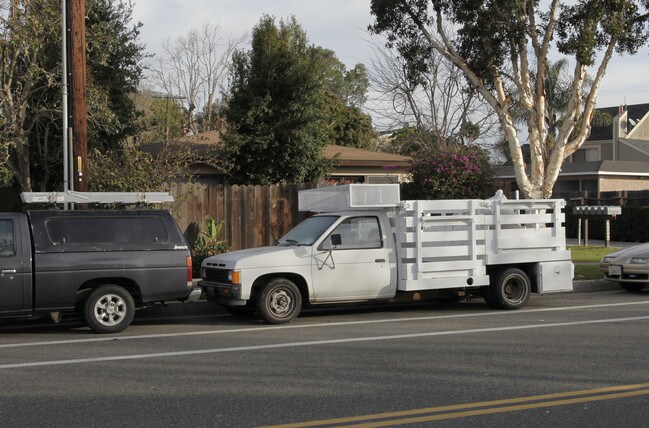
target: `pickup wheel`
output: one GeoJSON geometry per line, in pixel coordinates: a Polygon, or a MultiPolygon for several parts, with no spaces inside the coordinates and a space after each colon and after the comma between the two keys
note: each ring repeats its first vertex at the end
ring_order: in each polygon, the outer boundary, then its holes
{"type": "Polygon", "coordinates": [[[489,288],[490,298],[486,299],[488,303],[492,306],[503,309],[517,309],[525,305],[531,293],[531,286],[529,278],[522,270],[515,268],[507,268],[495,273],[492,279],[492,283],[489,288]]]}
{"type": "Polygon", "coordinates": [[[287,279],[281,278],[276,278],[269,281],[261,290],[257,296],[256,304],[263,321],[269,324],[280,324],[289,322],[298,316],[301,309],[302,298],[299,290],[293,282],[287,279]]]}
{"type": "Polygon", "coordinates": [[[129,326],[134,318],[135,306],[132,296],[123,288],[115,285],[103,285],[92,292],[85,301],[83,311],[85,320],[88,326],[97,333],[114,333],[121,332],[129,326]]]}

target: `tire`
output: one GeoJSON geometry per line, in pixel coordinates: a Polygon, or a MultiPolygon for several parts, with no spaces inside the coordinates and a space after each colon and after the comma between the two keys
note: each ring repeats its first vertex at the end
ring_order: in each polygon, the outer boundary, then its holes
{"type": "Polygon", "coordinates": [[[531,291],[531,284],[529,279],[525,273],[521,270],[516,268],[508,268],[496,273],[492,278],[492,282],[490,286],[490,298],[486,301],[492,300],[492,306],[502,309],[517,309],[525,305],[529,298],[531,291]]]}
{"type": "Polygon", "coordinates": [[[301,309],[302,299],[301,293],[295,284],[290,280],[282,278],[276,278],[269,281],[261,290],[257,296],[256,302],[258,311],[263,321],[269,324],[280,324],[287,323],[297,317],[301,309]]]}
{"type": "Polygon", "coordinates": [[[114,333],[121,332],[129,326],[134,318],[135,306],[133,298],[124,288],[114,285],[103,285],[92,292],[85,301],[83,310],[84,318],[88,326],[94,331],[98,333],[114,333]]]}
{"type": "Polygon", "coordinates": [[[621,287],[621,288],[629,292],[637,293],[641,291],[645,288],[645,284],[633,283],[627,283],[621,282],[619,283],[621,287]]]}

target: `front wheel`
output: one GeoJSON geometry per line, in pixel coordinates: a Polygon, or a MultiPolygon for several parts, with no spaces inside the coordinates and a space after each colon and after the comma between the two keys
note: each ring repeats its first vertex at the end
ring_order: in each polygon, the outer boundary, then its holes
{"type": "Polygon", "coordinates": [[[120,332],[127,328],[134,318],[135,306],[133,298],[124,288],[114,285],[105,285],[98,288],[91,293],[85,301],[84,306],[84,318],[88,326],[97,333],[115,333],[120,332]]]}
{"type": "Polygon", "coordinates": [[[257,297],[257,308],[262,319],[269,324],[280,324],[289,322],[298,316],[301,309],[302,299],[299,289],[292,281],[282,278],[275,278],[268,282],[261,290],[257,297]]]}
{"type": "Polygon", "coordinates": [[[496,273],[492,278],[492,282],[488,291],[491,297],[486,301],[492,306],[502,309],[517,309],[525,305],[531,293],[531,286],[529,278],[522,270],[515,268],[508,268],[496,273]]]}

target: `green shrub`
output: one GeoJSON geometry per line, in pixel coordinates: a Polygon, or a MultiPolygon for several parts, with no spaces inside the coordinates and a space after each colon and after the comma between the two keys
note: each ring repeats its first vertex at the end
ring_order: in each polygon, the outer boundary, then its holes
{"type": "Polygon", "coordinates": [[[472,146],[454,145],[446,148],[439,148],[424,159],[420,159],[414,162],[411,172],[412,182],[407,186],[407,197],[413,199],[470,199],[475,198],[482,199],[492,197],[496,190],[495,175],[493,169],[489,163],[487,153],[478,147],[472,146]]]}
{"type": "Polygon", "coordinates": [[[222,232],[223,221],[218,223],[213,219],[211,218],[207,220],[206,227],[206,232],[200,232],[194,244],[192,252],[193,277],[200,277],[200,267],[205,258],[230,251],[230,247],[227,241],[219,239],[222,232]]]}

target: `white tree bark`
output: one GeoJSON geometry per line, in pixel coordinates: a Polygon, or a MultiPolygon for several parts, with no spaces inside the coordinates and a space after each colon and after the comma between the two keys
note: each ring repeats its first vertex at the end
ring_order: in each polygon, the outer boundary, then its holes
{"type": "Polygon", "coordinates": [[[405,6],[408,13],[432,47],[458,67],[497,114],[510,151],[518,186],[527,198],[550,198],[564,160],[582,146],[591,131],[590,121],[595,107],[596,97],[603,77],[617,40],[610,40],[606,51],[597,66],[597,73],[584,99],[584,84],[587,74],[585,65],[576,63],[574,70],[574,85],[569,108],[564,117],[556,139],[549,135],[546,114],[545,84],[549,53],[557,22],[559,1],[553,0],[547,9],[549,20],[542,40],[536,30],[537,26],[533,2],[521,2],[518,17],[529,29],[526,39],[519,44],[517,53],[511,56],[511,74],[502,72],[496,77],[494,87],[487,87],[454,48],[443,26],[443,17],[439,11],[436,16],[436,24],[433,29],[419,20],[414,12],[405,6]],[[525,110],[532,165],[526,165],[523,160],[518,130],[513,119],[513,109],[519,106],[525,110]],[[573,135],[574,129],[579,129],[579,134],[573,135]],[[514,87],[515,91],[508,91],[507,87],[514,87]],[[529,64],[536,64],[535,71],[529,64]],[[530,79],[534,72],[536,78],[530,79]]]}

